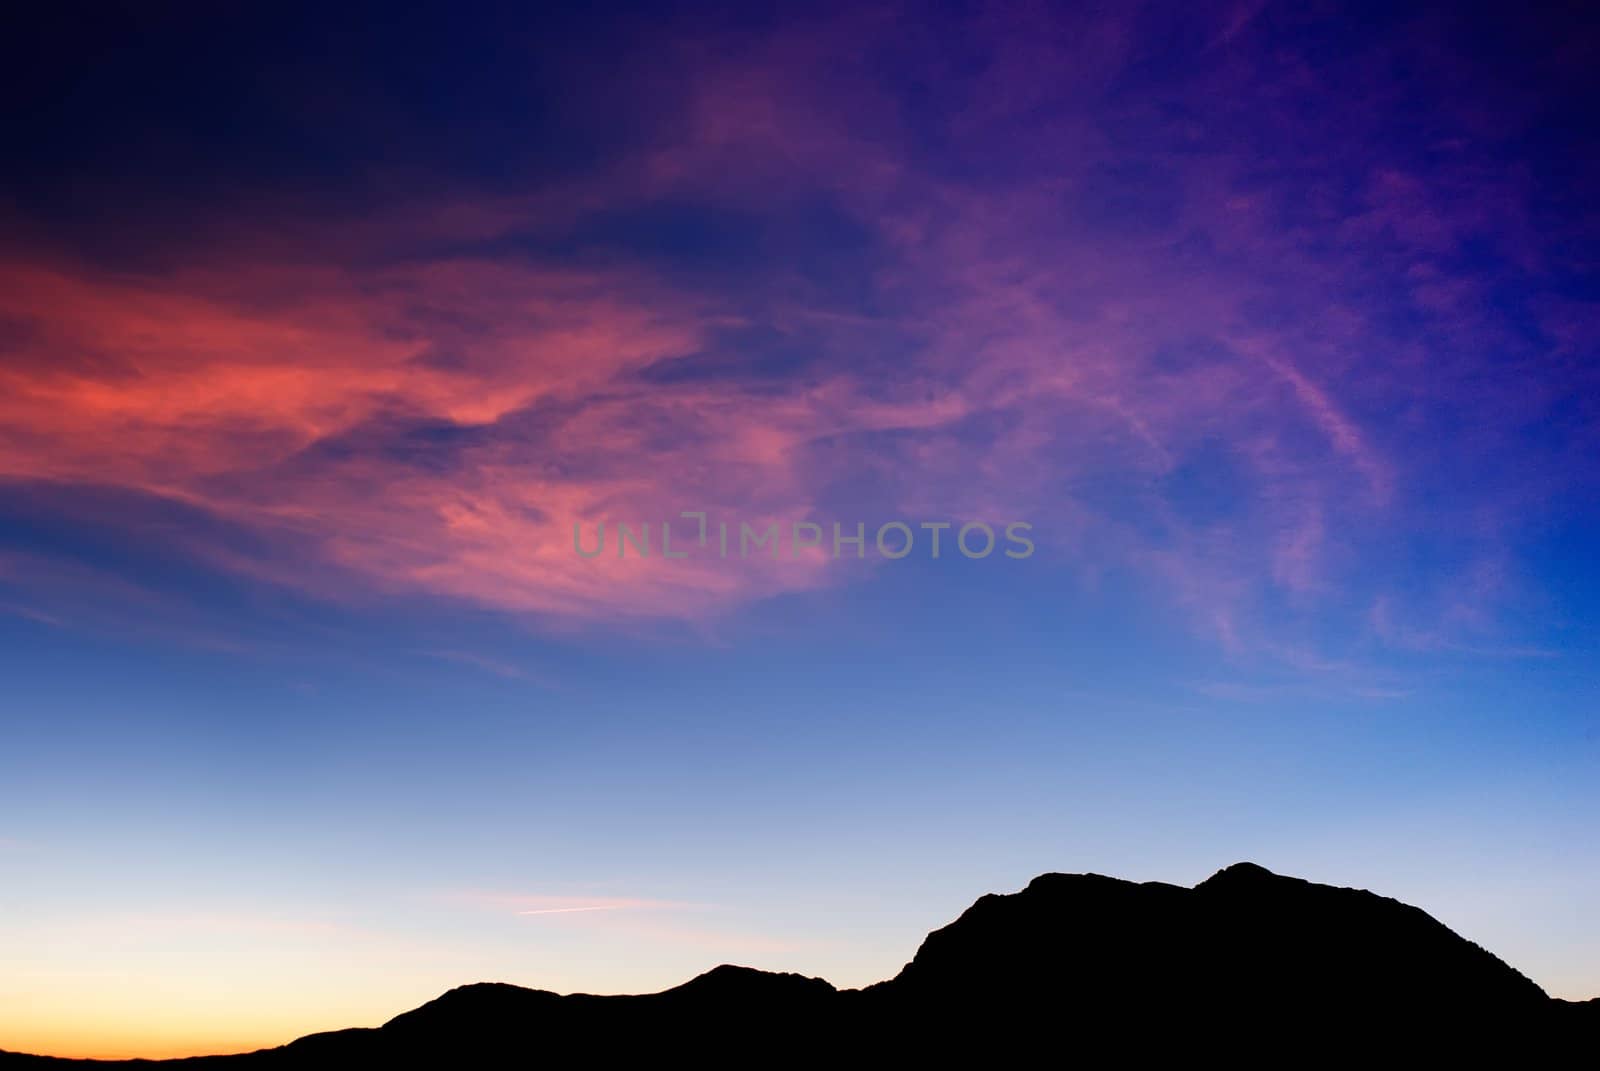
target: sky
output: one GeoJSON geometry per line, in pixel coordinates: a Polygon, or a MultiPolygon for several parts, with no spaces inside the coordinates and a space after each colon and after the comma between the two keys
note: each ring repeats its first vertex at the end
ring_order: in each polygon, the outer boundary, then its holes
{"type": "Polygon", "coordinates": [[[318,1030],[376,1024],[455,985],[490,979],[567,992],[653,992],[727,961],[861,985],[888,977],[976,897],[1054,870],[1191,884],[1237,860],[1414,902],[1563,998],[1600,996],[1600,748],[1595,705],[1600,673],[1600,400],[1595,31],[1559,8],[1209,3],[694,6],[172,5],[37,13],[0,47],[0,778],[0,1048],[76,1056],[164,1056],[255,1049],[318,1030]],[[777,525],[778,551],[737,546],[777,525]]]}

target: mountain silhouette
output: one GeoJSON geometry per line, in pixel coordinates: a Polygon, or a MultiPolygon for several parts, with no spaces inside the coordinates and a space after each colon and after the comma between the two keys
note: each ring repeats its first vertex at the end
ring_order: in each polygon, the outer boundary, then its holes
{"type": "Polygon", "coordinates": [[[1016,894],[983,896],[952,923],[930,934],[898,976],[860,990],[837,990],[825,980],[724,965],[664,992],[634,996],[563,995],[500,983],[465,985],[377,1027],[316,1034],[258,1053],[164,1061],[93,1062],[0,1053],[0,1067],[294,1068],[411,1066],[453,1068],[552,1065],[645,1066],[672,1059],[698,1066],[888,1066],[1010,1063],[1038,1059],[1217,1059],[1243,1065],[1360,1060],[1366,1065],[1457,1058],[1566,1063],[1600,1042],[1600,1001],[1555,1001],[1525,976],[1416,908],[1370,892],[1316,884],[1240,862],[1192,888],[1084,874],[1045,874],[1016,894]]]}

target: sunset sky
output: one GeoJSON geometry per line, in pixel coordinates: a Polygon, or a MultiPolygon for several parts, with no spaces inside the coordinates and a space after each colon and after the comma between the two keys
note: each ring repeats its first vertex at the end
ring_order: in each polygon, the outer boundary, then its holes
{"type": "Polygon", "coordinates": [[[0,1048],[64,1055],[159,1056],[253,1049],[319,1030],[378,1023],[457,984],[495,979],[559,991],[652,992],[726,961],[862,984],[888,977],[973,899],[1055,869],[1191,884],[1236,860],[1413,902],[1563,998],[1600,996],[1600,463],[1600,158],[1592,132],[1600,36],[1557,12],[1244,3],[655,6],[260,5],[106,5],[0,31],[0,799],[0,1048]],[[685,559],[576,553],[573,530],[668,522],[685,559]],[[716,555],[717,523],[821,527],[819,551],[716,555]],[[951,548],[962,524],[1027,522],[1034,554],[970,559],[951,548]],[[916,531],[911,554],[891,561],[871,535],[892,520],[916,531]],[[866,531],[865,555],[829,553],[832,524],[866,531]],[[935,559],[920,524],[951,522],[935,559]]]}

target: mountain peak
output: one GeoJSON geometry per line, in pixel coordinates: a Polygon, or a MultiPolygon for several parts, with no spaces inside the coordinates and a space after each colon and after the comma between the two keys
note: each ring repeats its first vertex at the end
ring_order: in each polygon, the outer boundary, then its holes
{"type": "Polygon", "coordinates": [[[770,972],[748,967],[723,964],[665,992],[671,994],[702,996],[724,996],[745,999],[780,998],[803,995],[832,994],[836,991],[832,985],[823,979],[785,972],[770,972]]]}
{"type": "Polygon", "coordinates": [[[1247,861],[1242,861],[1223,868],[1201,883],[1201,887],[1222,884],[1237,884],[1292,880],[1277,874],[1258,864],[1247,861]]]}

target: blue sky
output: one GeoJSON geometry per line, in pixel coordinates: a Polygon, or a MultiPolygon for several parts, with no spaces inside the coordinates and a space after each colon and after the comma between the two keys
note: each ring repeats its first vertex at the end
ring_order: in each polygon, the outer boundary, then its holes
{"type": "Polygon", "coordinates": [[[1109,12],[1049,6],[843,7],[742,16],[645,7],[610,21],[493,8],[383,19],[295,8],[269,19],[195,12],[28,29],[5,79],[33,105],[7,129],[20,163],[0,190],[0,943],[0,1047],[76,1055],[165,1055],[249,1048],[387,1016],[472,979],[606,993],[660,989],[726,960],[862,984],[886,977],[973,898],[1054,869],[1191,883],[1238,859],[1415,902],[1562,997],[1599,994],[1596,687],[1594,159],[1580,135],[1593,80],[1580,33],[1551,16],[1214,4],[1109,12]],[[732,524],[1031,523],[1030,557],[909,556],[645,559],[574,554],[572,529],[672,521],[675,545],[695,509],[732,524]]]}

